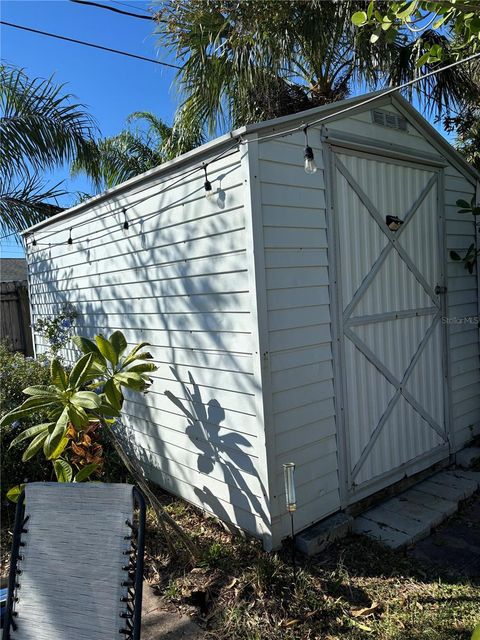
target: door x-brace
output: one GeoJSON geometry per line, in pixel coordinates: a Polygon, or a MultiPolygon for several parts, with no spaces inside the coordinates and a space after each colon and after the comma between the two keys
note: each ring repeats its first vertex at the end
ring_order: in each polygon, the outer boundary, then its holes
{"type": "MultiPolygon", "coordinates": [[[[388,242],[348,304],[343,313],[344,334],[349,338],[356,347],[387,380],[395,388],[395,392],[388,404],[378,423],[372,432],[369,441],[362,452],[351,473],[351,479],[354,480],[365,462],[399,398],[403,397],[437,434],[446,439],[446,432],[435,420],[417,401],[405,387],[408,380],[425,347],[438,324],[441,314],[440,304],[434,290],[414,264],[404,249],[399,243],[399,239],[410,221],[429,193],[432,188],[437,182],[437,174],[432,176],[416,200],[405,214],[403,224],[394,234],[389,230],[377,209],[342,162],[336,157],[336,167],[346,180],[387,238],[388,242]],[[400,380],[383,364],[358,335],[353,332],[349,326],[359,324],[358,318],[352,318],[352,313],[371,284],[390,253],[394,248],[431,299],[435,309],[431,325],[423,337],[406,370],[400,380]]],[[[422,309],[422,315],[428,314],[428,309],[422,309]]],[[[386,320],[389,314],[382,314],[386,320]]],[[[368,322],[368,316],[364,319],[368,322]]]]}

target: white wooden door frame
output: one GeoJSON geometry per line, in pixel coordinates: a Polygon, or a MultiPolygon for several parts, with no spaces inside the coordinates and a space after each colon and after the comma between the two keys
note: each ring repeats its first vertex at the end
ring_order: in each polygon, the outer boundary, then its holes
{"type": "MultiPolygon", "coordinates": [[[[343,508],[383,487],[389,479],[393,483],[408,473],[412,474],[448,456],[450,449],[451,427],[448,385],[448,359],[446,349],[447,326],[442,331],[442,359],[444,370],[444,425],[439,425],[404,387],[429,338],[446,312],[446,295],[438,297],[397,240],[432,188],[437,184],[439,251],[439,285],[445,286],[446,270],[445,235],[443,209],[443,170],[437,166],[426,167],[424,163],[415,163],[414,157],[408,162],[403,155],[400,160],[390,151],[392,157],[387,160],[383,154],[368,150],[348,149],[343,146],[337,147],[324,141],[324,150],[328,189],[328,226],[330,254],[329,259],[331,289],[332,327],[334,347],[334,362],[340,493],[343,508]],[[350,317],[354,309],[388,255],[393,250],[397,251],[406,265],[432,301],[434,319],[401,379],[394,375],[350,328],[360,323],[362,319],[350,317]],[[375,261],[371,271],[344,310],[342,303],[341,279],[339,270],[340,242],[335,213],[337,193],[336,175],[339,170],[365,207],[387,237],[388,242],[375,261]],[[355,346],[384,376],[394,388],[395,392],[379,422],[372,433],[373,437],[352,470],[348,438],[345,399],[347,395],[345,369],[344,341],[347,336],[355,346]],[[370,452],[387,418],[401,395],[444,440],[442,445],[397,468],[391,470],[363,484],[360,490],[352,490],[352,481],[370,452]],[[379,212],[344,165],[337,157],[337,153],[408,166],[431,171],[433,175],[404,216],[404,224],[395,234],[389,230],[379,212]]],[[[415,310],[420,314],[431,314],[431,308],[415,310]]],[[[387,320],[390,313],[380,314],[378,320],[387,320]]],[[[402,312],[392,314],[401,318],[402,312]]],[[[412,314],[406,311],[405,318],[412,314]]]]}

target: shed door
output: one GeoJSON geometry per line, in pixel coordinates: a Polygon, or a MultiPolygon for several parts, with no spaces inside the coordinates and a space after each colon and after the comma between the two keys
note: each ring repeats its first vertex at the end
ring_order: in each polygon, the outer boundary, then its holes
{"type": "Polygon", "coordinates": [[[438,207],[439,173],[436,169],[392,162],[380,157],[339,151],[333,155],[336,197],[334,207],[338,293],[343,414],[343,459],[348,500],[357,499],[430,465],[448,454],[444,393],[444,327],[442,321],[443,296],[438,289],[444,282],[441,256],[443,231],[438,207]],[[403,220],[397,231],[390,230],[385,219],[388,214],[403,220]]]}

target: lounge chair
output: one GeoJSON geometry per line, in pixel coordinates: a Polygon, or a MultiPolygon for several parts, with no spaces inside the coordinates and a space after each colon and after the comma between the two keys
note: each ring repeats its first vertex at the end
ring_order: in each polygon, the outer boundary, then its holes
{"type": "Polygon", "coordinates": [[[3,640],[111,640],[121,637],[134,640],[140,639],[144,543],[145,503],[142,495],[134,486],[124,484],[82,483],[52,483],[27,483],[17,505],[3,636],[3,640]],[[134,505],[139,507],[137,524],[134,524],[134,505]]]}

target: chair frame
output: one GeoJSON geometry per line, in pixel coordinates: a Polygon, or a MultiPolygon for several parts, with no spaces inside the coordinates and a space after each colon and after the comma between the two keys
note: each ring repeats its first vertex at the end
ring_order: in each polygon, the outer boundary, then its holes
{"type": "MultiPolygon", "coordinates": [[[[143,584],[146,508],[145,499],[141,492],[134,485],[133,490],[134,504],[139,508],[138,528],[131,526],[133,535],[136,531],[136,546],[133,550],[134,574],[132,600],[133,605],[132,624],[131,629],[122,631],[119,624],[119,634],[124,633],[126,640],[140,640],[141,626],[141,616],[143,584]]],[[[20,547],[24,544],[21,539],[22,533],[26,533],[25,525],[29,519],[25,517],[25,491],[21,491],[16,508],[8,585],[8,590],[3,630],[3,640],[15,640],[11,635],[11,629],[15,630],[15,618],[18,614],[14,609],[14,602],[16,601],[17,577],[19,573],[18,564],[20,553],[20,547]]]]}

